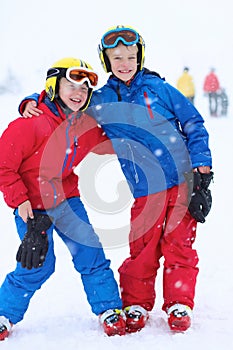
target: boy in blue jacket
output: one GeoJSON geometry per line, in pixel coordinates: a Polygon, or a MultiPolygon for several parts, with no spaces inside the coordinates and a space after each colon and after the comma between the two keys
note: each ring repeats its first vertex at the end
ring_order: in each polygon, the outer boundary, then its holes
{"type": "MultiPolygon", "coordinates": [[[[103,128],[110,139],[117,154],[124,174],[128,182],[135,200],[131,210],[131,226],[129,235],[130,255],[119,268],[123,305],[126,316],[126,331],[133,332],[141,330],[145,325],[155,302],[155,281],[161,258],[164,257],[163,280],[163,292],[164,302],[162,308],[167,314],[169,327],[174,331],[185,331],[190,327],[195,293],[196,280],[198,273],[198,255],[193,246],[196,236],[197,222],[204,222],[211,208],[212,199],[209,185],[213,177],[211,153],[208,144],[208,133],[205,127],[203,118],[186,97],[157,74],[144,67],[145,43],[140,34],[130,26],[116,26],[108,30],[102,37],[99,47],[99,56],[105,72],[112,73],[104,86],[93,93],[89,111],[103,128]]],[[[24,112],[25,117],[40,113],[34,101],[30,101],[24,112]]],[[[26,99],[20,106],[21,114],[29,98],[37,99],[35,95],[26,99]]]]}

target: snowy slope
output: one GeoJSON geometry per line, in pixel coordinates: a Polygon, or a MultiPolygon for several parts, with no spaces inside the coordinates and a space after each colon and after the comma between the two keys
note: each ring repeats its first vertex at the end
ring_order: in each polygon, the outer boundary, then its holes
{"type": "MultiPolygon", "coordinates": [[[[125,336],[109,338],[103,334],[96,317],[91,312],[84,293],[79,275],[74,271],[68,253],[60,241],[56,238],[57,263],[56,272],[51,278],[33,298],[29,309],[23,321],[15,326],[12,336],[5,342],[0,345],[1,349],[31,349],[31,343],[36,350],[44,347],[48,350],[71,350],[84,348],[107,349],[139,349],[154,346],[158,349],[174,350],[184,346],[190,349],[203,349],[208,348],[230,350],[232,342],[232,330],[231,317],[233,308],[232,295],[233,290],[231,253],[232,247],[232,236],[230,220],[232,213],[231,201],[233,193],[231,182],[231,173],[229,165],[226,160],[231,159],[233,118],[229,115],[225,118],[214,119],[207,116],[206,125],[210,134],[210,140],[214,161],[215,181],[212,185],[213,201],[213,207],[205,224],[199,224],[196,243],[196,248],[199,252],[200,261],[199,265],[200,269],[197,286],[193,326],[186,334],[171,334],[167,327],[165,314],[161,311],[162,299],[162,292],[161,270],[156,284],[157,294],[157,301],[154,309],[151,314],[148,326],[139,333],[125,336]]],[[[99,212],[93,208],[89,208],[89,214],[106,247],[106,254],[112,261],[112,266],[118,280],[117,268],[128,254],[127,239],[127,229],[129,214],[130,198],[128,204],[122,212],[116,213],[117,219],[113,216],[99,212]],[[121,228],[125,231],[124,237],[111,243],[106,237],[109,232],[111,236],[111,222],[114,234],[121,234],[121,228]]],[[[19,243],[13,222],[11,210],[7,208],[1,196],[0,203],[1,235],[0,255],[1,259],[0,282],[4,279],[5,274],[15,267],[15,252],[19,243]]],[[[101,180],[97,178],[98,190],[102,198],[110,202],[116,200],[118,182],[123,180],[121,173],[114,170],[116,165],[115,159],[106,159],[99,176],[105,178],[101,186],[101,180]],[[115,181],[115,188],[112,194],[106,191],[106,178],[115,181]],[[112,171],[119,175],[112,176],[112,171]]],[[[13,95],[1,96],[0,97],[1,107],[6,103],[12,106],[18,97],[13,95]]],[[[203,98],[203,109],[206,109],[206,102],[203,98]]],[[[9,120],[4,119],[3,128],[9,120]]]]}

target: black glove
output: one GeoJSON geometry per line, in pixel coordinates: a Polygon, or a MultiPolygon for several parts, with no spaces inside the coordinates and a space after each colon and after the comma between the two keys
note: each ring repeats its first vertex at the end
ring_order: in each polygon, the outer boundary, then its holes
{"type": "Polygon", "coordinates": [[[189,209],[190,213],[196,221],[203,223],[205,222],[205,218],[208,214],[211,208],[212,204],[212,199],[211,192],[208,188],[210,183],[213,178],[213,172],[210,172],[209,174],[197,172],[184,173],[184,175],[188,184],[190,201],[189,205],[189,209]]]}
{"type": "Polygon", "coordinates": [[[27,231],[22,242],[21,243],[17,253],[16,258],[17,262],[21,262],[22,267],[26,268],[30,270],[32,267],[37,268],[43,265],[48,249],[48,238],[46,232],[47,229],[51,226],[52,222],[49,216],[45,214],[40,214],[35,211],[33,219],[28,218],[27,225],[27,231]]]}

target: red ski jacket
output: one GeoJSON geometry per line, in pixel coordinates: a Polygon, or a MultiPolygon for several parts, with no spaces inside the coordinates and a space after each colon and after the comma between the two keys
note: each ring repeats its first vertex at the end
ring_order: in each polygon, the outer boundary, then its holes
{"type": "Polygon", "coordinates": [[[204,82],[204,88],[203,86],[204,92],[216,92],[220,89],[220,85],[219,81],[217,77],[214,73],[211,73],[207,75],[204,82]]]}
{"type": "Polygon", "coordinates": [[[74,173],[74,169],[90,151],[99,154],[110,154],[114,153],[111,142],[105,135],[94,119],[86,114],[78,112],[74,112],[66,116],[60,107],[56,102],[51,102],[43,91],[40,96],[38,108],[42,109],[43,113],[40,117],[33,117],[29,119],[19,118],[10,123],[0,138],[0,189],[3,193],[5,201],[10,208],[17,208],[20,204],[29,199],[33,209],[46,209],[54,207],[67,198],[75,196],[79,196],[78,183],[78,176],[74,173]]]}

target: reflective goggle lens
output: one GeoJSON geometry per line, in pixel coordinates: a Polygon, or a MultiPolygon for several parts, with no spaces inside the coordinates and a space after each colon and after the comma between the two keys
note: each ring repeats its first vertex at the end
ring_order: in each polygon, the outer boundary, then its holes
{"type": "Polygon", "coordinates": [[[116,29],[111,31],[110,31],[105,34],[102,39],[102,44],[103,48],[114,48],[116,45],[117,47],[118,42],[121,41],[127,46],[136,44],[139,40],[139,36],[137,32],[131,29],[116,29]]]}
{"type": "Polygon", "coordinates": [[[80,85],[84,83],[85,82],[87,82],[90,88],[95,88],[93,87],[97,86],[98,81],[98,77],[97,74],[92,71],[90,71],[87,69],[81,69],[77,67],[72,67],[66,70],[66,77],[69,81],[80,85]]]}

